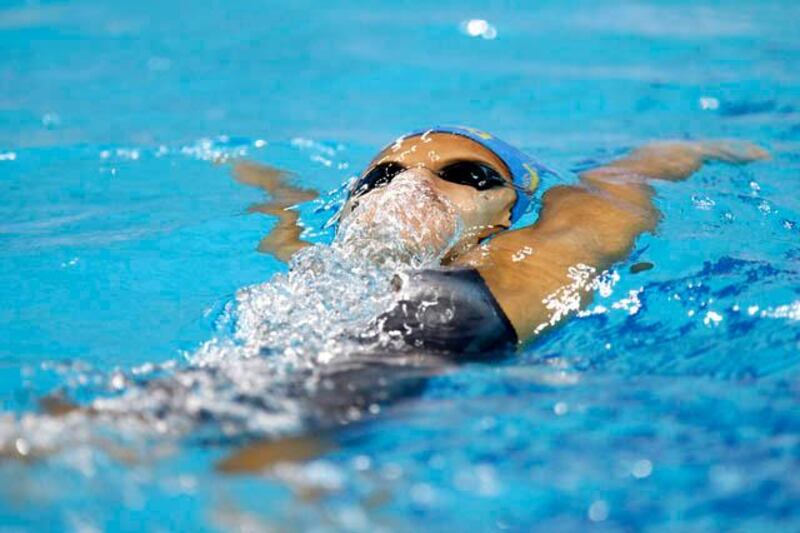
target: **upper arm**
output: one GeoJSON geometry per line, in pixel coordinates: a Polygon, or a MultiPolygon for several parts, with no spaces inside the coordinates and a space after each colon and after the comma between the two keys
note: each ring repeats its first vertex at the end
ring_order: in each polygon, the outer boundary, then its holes
{"type": "Polygon", "coordinates": [[[626,255],[632,246],[637,235],[654,227],[658,216],[650,201],[651,192],[646,184],[632,183],[626,191],[619,189],[614,192],[588,185],[555,187],[545,194],[539,219],[535,225],[501,234],[479,250],[462,258],[459,262],[473,264],[477,268],[522,340],[537,332],[540,325],[550,323],[555,315],[563,314],[564,307],[574,312],[590,296],[585,287],[592,277],[626,255]]]}
{"type": "Polygon", "coordinates": [[[648,185],[639,182],[605,187],[588,185],[578,186],[561,186],[553,188],[545,195],[539,219],[533,226],[510,232],[504,237],[513,245],[522,244],[532,237],[540,243],[561,240],[572,249],[570,256],[588,261],[593,264],[604,263],[614,260],[628,251],[637,234],[654,229],[658,214],[651,202],[652,190],[648,185]]]}

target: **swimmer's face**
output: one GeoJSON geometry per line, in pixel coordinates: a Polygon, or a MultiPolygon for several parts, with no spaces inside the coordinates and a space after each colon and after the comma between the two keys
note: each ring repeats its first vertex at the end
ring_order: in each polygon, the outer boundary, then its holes
{"type": "MultiPolygon", "coordinates": [[[[363,210],[376,209],[395,197],[400,199],[403,195],[392,195],[396,190],[413,183],[435,202],[445,204],[458,218],[463,226],[453,242],[449,243],[449,258],[462,253],[486,237],[510,226],[511,209],[516,199],[516,192],[511,186],[511,176],[506,166],[493,152],[466,137],[445,133],[431,133],[403,139],[379,153],[366,169],[343,209],[341,216],[344,222],[357,210],[359,216],[369,221],[375,218],[363,210]]],[[[440,233],[429,226],[441,225],[432,212],[427,218],[423,214],[414,217],[417,231],[413,238],[435,240],[440,233]]],[[[400,206],[406,211],[413,211],[416,203],[406,201],[408,205],[400,206]]],[[[431,242],[433,246],[442,244],[431,242]]]]}

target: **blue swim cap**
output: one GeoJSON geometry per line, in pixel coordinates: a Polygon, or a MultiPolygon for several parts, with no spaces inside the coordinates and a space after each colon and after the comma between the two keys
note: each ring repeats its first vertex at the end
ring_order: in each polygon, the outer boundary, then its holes
{"type": "Polygon", "coordinates": [[[510,172],[517,198],[512,208],[510,219],[512,224],[524,215],[531,202],[533,194],[538,186],[541,174],[556,174],[555,172],[516,148],[489,133],[474,128],[463,126],[438,126],[428,129],[416,131],[403,136],[398,140],[433,133],[448,133],[462,136],[471,139],[491,151],[504,162],[510,172]]]}

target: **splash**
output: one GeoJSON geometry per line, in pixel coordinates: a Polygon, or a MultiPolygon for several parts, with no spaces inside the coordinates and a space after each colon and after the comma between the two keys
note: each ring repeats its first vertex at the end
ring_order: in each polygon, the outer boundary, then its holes
{"type": "MultiPolygon", "coordinates": [[[[400,270],[438,265],[459,236],[462,225],[452,208],[419,183],[398,181],[389,193],[366,201],[345,220],[332,246],[313,245],[298,252],[291,260],[288,271],[264,283],[241,288],[219,318],[219,333],[186,357],[185,364],[171,368],[152,366],[148,371],[115,372],[107,377],[106,386],[89,405],[62,418],[27,413],[19,420],[0,420],[0,453],[44,455],[79,444],[94,446],[100,427],[110,427],[129,441],[152,439],[182,438],[200,434],[215,440],[286,435],[300,431],[309,423],[308,399],[320,385],[319,373],[339,363],[347,364],[364,346],[353,339],[369,332],[374,319],[393,304],[392,277],[400,270]]],[[[375,406],[370,403],[362,407],[371,413],[375,406]]],[[[356,420],[361,412],[348,412],[356,420]]]]}
{"type": "MultiPolygon", "coordinates": [[[[573,314],[580,316],[589,316],[604,313],[607,309],[602,306],[597,306],[592,310],[581,310],[595,292],[605,299],[611,295],[613,287],[620,279],[619,274],[615,271],[603,271],[597,274],[597,268],[579,263],[568,268],[567,275],[570,282],[559,288],[551,294],[544,298],[542,302],[549,313],[548,320],[538,325],[534,330],[537,335],[549,327],[555,326],[573,314]]],[[[640,305],[638,298],[640,290],[630,291],[628,297],[613,304],[613,308],[626,310],[631,314],[638,312],[640,305]]]]}
{"type": "Polygon", "coordinates": [[[333,246],[349,256],[356,256],[365,261],[385,269],[395,270],[408,267],[419,268],[438,264],[455,245],[463,233],[464,223],[446,198],[436,193],[426,180],[415,179],[412,175],[413,171],[406,171],[377,193],[369,194],[354,200],[355,207],[343,220],[333,246]]]}
{"type": "Polygon", "coordinates": [[[392,279],[398,271],[438,266],[461,235],[463,224],[449,203],[434,193],[427,184],[398,177],[384,194],[365,197],[343,222],[332,246],[313,245],[300,251],[291,259],[289,273],[277,275],[269,282],[244,288],[239,291],[226,319],[233,323],[232,342],[222,343],[214,338],[190,358],[194,364],[205,365],[215,361],[270,355],[292,368],[303,368],[328,363],[349,346],[343,340],[354,334],[366,331],[371,321],[393,303],[392,279]]]}
{"type": "Polygon", "coordinates": [[[151,421],[153,426],[168,428],[170,432],[187,433],[200,422],[225,436],[275,436],[298,432],[308,421],[304,397],[314,396],[314,388],[320,385],[318,375],[334,365],[346,363],[364,348],[355,341],[356,337],[369,331],[374,318],[389,308],[393,301],[391,281],[397,266],[379,266],[366,260],[362,254],[347,253],[345,245],[328,247],[316,245],[301,251],[293,258],[288,272],[275,276],[270,282],[242,288],[227,308],[221,321],[230,334],[212,338],[187,358],[190,365],[168,377],[130,387],[121,397],[95,399],[92,408],[120,419],[132,416],[151,421]]]}

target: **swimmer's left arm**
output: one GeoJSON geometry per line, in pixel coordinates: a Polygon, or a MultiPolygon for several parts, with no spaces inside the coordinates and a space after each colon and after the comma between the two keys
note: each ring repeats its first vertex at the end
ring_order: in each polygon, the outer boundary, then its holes
{"type": "Polygon", "coordinates": [[[272,255],[284,262],[288,261],[294,253],[310,244],[300,238],[302,232],[297,211],[292,208],[298,204],[315,199],[319,194],[314,191],[293,186],[286,181],[290,173],[269,166],[247,162],[238,162],[233,169],[234,178],[241,183],[261,188],[270,195],[270,200],[249,206],[248,212],[259,212],[277,217],[277,223],[259,243],[258,250],[272,255]]]}
{"type": "Polygon", "coordinates": [[[685,179],[709,160],[741,164],[769,157],[764,150],[752,144],[732,141],[718,142],[670,142],[647,145],[610,164],[583,172],[578,185],[554,187],[545,194],[539,218],[534,225],[503,234],[459,259],[458,263],[475,265],[500,306],[509,318],[520,340],[524,341],[560,319],[564,314],[586,304],[592,294],[579,285],[584,282],[627,256],[639,234],[654,230],[660,215],[653,202],[654,191],[648,182],[653,179],[676,181],[685,179]]]}

